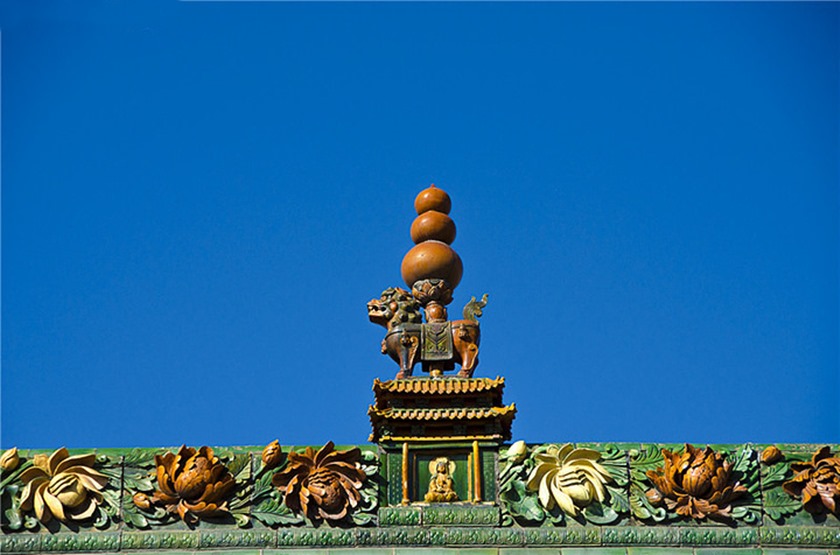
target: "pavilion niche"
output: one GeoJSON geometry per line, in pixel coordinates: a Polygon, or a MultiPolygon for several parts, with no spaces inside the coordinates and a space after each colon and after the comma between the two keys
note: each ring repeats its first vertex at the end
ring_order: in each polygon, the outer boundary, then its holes
{"type": "Polygon", "coordinates": [[[503,405],[504,378],[473,378],[478,362],[480,335],[479,319],[487,302],[486,294],[478,301],[474,296],[463,309],[463,320],[449,320],[447,308],[462,277],[463,267],[460,257],[451,246],[456,234],[455,222],[449,217],[452,202],[446,192],[432,185],[417,196],[414,204],[418,215],[411,226],[410,235],[415,244],[403,258],[400,272],[409,290],[398,287],[389,288],[367,304],[369,319],[387,329],[380,349],[399,366],[394,379],[385,381],[375,380],[373,386],[375,402],[368,411],[373,429],[370,440],[379,444],[383,452],[383,464],[389,479],[385,498],[390,506],[430,503],[494,503],[497,494],[494,474],[499,446],[511,438],[511,425],[516,413],[515,405],[503,405]],[[422,374],[414,375],[418,363],[422,374]]]}

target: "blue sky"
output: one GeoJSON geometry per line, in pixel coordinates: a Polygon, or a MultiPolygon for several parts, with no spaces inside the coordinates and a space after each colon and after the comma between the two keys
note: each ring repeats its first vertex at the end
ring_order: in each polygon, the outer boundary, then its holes
{"type": "Polygon", "coordinates": [[[517,403],[514,439],[544,441],[839,442],[840,436],[838,345],[838,162],[840,150],[840,3],[432,3],[32,2],[0,2],[2,61],[2,445],[40,448],[122,446],[285,444],[366,442],[372,380],[392,377],[397,367],[378,352],[383,330],[366,320],[365,302],[397,284],[417,192],[433,182],[450,192],[465,273],[450,312],[455,315],[471,296],[489,292],[477,376],[506,376],[505,401],[517,403]]]}

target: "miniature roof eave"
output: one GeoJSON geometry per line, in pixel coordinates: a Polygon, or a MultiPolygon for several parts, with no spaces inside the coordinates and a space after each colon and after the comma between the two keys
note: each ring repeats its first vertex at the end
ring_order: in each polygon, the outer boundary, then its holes
{"type": "Polygon", "coordinates": [[[504,388],[504,378],[498,376],[494,379],[490,378],[459,378],[427,379],[421,378],[388,380],[383,382],[378,379],[374,379],[373,390],[377,395],[384,393],[396,393],[437,394],[441,395],[452,394],[463,394],[488,392],[501,393],[504,388]]]}
{"type": "Polygon", "coordinates": [[[467,408],[393,408],[381,409],[371,406],[368,412],[372,420],[435,421],[458,420],[501,419],[514,418],[516,411],[515,404],[502,407],[467,408]]]}

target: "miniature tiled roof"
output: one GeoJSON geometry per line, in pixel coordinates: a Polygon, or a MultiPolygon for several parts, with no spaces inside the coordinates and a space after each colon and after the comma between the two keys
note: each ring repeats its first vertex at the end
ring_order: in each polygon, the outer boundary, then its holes
{"type": "Polygon", "coordinates": [[[492,391],[501,391],[504,387],[504,378],[496,377],[495,379],[487,378],[454,378],[432,379],[419,378],[390,380],[382,382],[377,379],[374,380],[373,389],[376,394],[383,392],[398,393],[438,394],[467,393],[476,393],[492,391]]]}
{"type": "Polygon", "coordinates": [[[387,419],[398,420],[429,421],[448,420],[461,420],[494,419],[500,417],[513,416],[516,412],[515,404],[503,407],[467,408],[397,408],[377,409],[371,405],[368,414],[387,419]]]}

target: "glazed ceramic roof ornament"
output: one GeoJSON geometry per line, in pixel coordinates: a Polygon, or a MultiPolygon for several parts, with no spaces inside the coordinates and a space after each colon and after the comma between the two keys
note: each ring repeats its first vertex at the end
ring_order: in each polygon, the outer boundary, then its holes
{"type": "Polygon", "coordinates": [[[381,352],[390,356],[399,366],[394,380],[382,382],[375,380],[373,388],[376,401],[368,411],[373,430],[370,440],[381,443],[428,441],[485,441],[497,443],[510,438],[511,424],[516,412],[515,405],[502,405],[503,378],[472,378],[478,363],[480,332],[478,320],[487,301],[486,293],[479,302],[474,297],[464,306],[464,319],[449,321],[446,306],[452,302],[453,294],[463,275],[463,264],[457,252],[451,247],[456,235],[455,223],[449,215],[451,204],[449,194],[432,185],[417,195],[414,205],[418,214],[409,231],[415,244],[404,256],[400,271],[408,290],[397,287],[386,289],[378,299],[371,300],[367,306],[370,321],[386,327],[387,331],[381,345],[381,352]],[[417,362],[428,376],[413,376],[417,362]],[[454,369],[459,364],[461,369],[452,377],[443,374],[454,369]]]}
{"type": "MultiPolygon", "coordinates": [[[[77,452],[66,449],[4,450],[0,456],[0,554],[43,555],[122,553],[137,555],[176,555],[189,552],[243,555],[274,547],[272,553],[352,551],[351,547],[417,555],[450,552],[453,545],[536,555],[546,552],[626,553],[641,547],[662,553],[700,551],[744,555],[832,552],[840,545],[840,445],[778,444],[722,444],[701,446],[645,443],[515,443],[506,447],[517,407],[503,404],[504,377],[472,377],[478,361],[478,320],[487,298],[466,304],[463,320],[448,321],[446,309],[464,271],[460,258],[451,246],[456,236],[448,195],[432,185],[416,198],[417,217],[410,229],[415,245],[403,258],[402,275],[409,289],[393,287],[368,304],[369,319],[388,328],[381,349],[399,364],[397,379],[373,380],[374,404],[368,408],[374,444],[337,448],[332,441],[293,447],[276,440],[266,446],[107,449],[77,452]],[[426,374],[411,375],[418,362],[426,374]],[[459,375],[443,374],[461,364],[459,375]]],[[[184,411],[159,409],[162,423],[184,411]]],[[[557,414],[546,416],[573,423],[575,415],[557,414]]],[[[592,410],[610,410],[595,402],[592,410]]],[[[82,415],[79,426],[93,422],[82,415]]]]}
{"type": "Polygon", "coordinates": [[[480,335],[478,320],[487,301],[487,294],[479,302],[474,298],[464,307],[464,320],[449,321],[446,306],[452,302],[452,296],[463,275],[463,264],[457,252],[450,246],[456,235],[455,223],[449,216],[451,202],[449,194],[432,184],[416,196],[414,205],[418,215],[411,226],[410,233],[415,245],[404,256],[401,266],[401,274],[410,292],[398,287],[386,289],[379,298],[371,300],[367,305],[370,321],[385,326],[388,331],[382,343],[382,352],[389,355],[399,366],[396,379],[411,378],[416,363],[421,362],[423,371],[433,378],[441,378],[445,371],[453,370],[458,363],[461,367],[458,377],[471,378],[478,363],[478,350],[480,335]]]}

